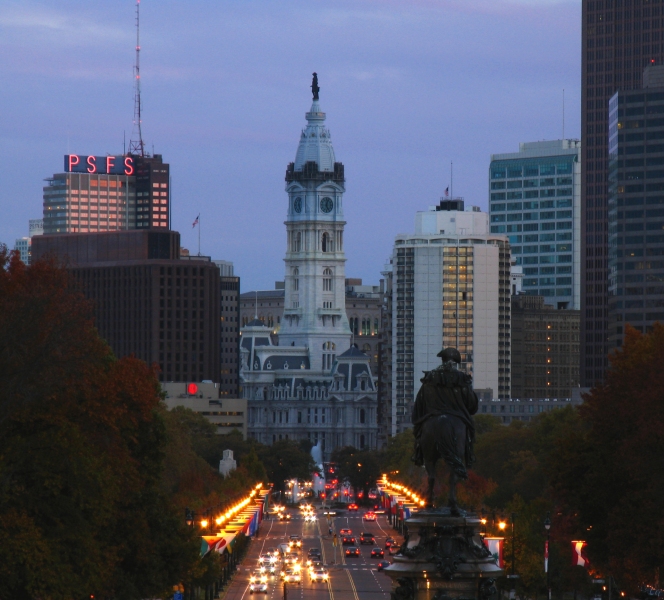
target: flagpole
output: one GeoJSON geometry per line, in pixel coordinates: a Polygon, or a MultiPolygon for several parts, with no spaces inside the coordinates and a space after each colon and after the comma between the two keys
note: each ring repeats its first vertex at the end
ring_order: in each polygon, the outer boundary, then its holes
{"type": "Polygon", "coordinates": [[[198,225],[199,229],[198,234],[198,256],[202,255],[201,254],[201,240],[200,242],[201,234],[201,230],[200,213],[199,216],[199,220],[198,225]]]}
{"type": "Polygon", "coordinates": [[[452,199],[454,198],[453,193],[453,163],[451,160],[451,168],[450,191],[450,195],[452,199]]]}

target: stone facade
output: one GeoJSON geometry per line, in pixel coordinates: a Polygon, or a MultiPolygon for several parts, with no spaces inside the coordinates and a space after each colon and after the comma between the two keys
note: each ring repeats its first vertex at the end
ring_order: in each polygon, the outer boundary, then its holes
{"type": "Polygon", "coordinates": [[[354,347],[346,307],[343,199],[345,184],[343,164],[336,162],[329,131],[324,126],[325,116],[315,98],[307,115],[307,127],[302,131],[295,162],[288,165],[286,173],[286,190],[288,197],[286,228],[287,232],[283,300],[266,324],[255,318],[242,327],[240,348],[241,358],[240,377],[243,397],[247,399],[249,412],[248,435],[268,445],[281,439],[308,439],[315,445],[319,443],[326,461],[334,449],[348,445],[369,449],[377,446],[377,385],[371,370],[370,357],[354,347]],[[273,317],[277,315],[278,343],[272,337],[277,333],[273,317]]]}

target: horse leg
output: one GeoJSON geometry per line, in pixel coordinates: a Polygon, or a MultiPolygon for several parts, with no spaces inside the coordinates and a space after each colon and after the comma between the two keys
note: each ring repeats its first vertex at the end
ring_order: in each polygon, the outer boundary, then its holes
{"type": "Polygon", "coordinates": [[[455,516],[459,516],[460,514],[458,506],[456,492],[456,488],[458,477],[453,468],[450,471],[449,488],[448,505],[450,509],[450,513],[455,516]]]}
{"type": "Polygon", "coordinates": [[[425,461],[425,467],[427,472],[428,480],[427,505],[428,508],[433,508],[434,504],[434,495],[435,473],[435,461],[425,461]]]}

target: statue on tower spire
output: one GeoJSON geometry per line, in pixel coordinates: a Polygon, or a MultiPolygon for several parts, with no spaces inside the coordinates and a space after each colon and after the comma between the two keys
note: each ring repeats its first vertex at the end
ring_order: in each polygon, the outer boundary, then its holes
{"type": "Polygon", "coordinates": [[[317,74],[315,71],[313,74],[313,78],[311,87],[313,95],[313,100],[319,100],[319,93],[320,89],[318,85],[318,79],[317,74]]]}

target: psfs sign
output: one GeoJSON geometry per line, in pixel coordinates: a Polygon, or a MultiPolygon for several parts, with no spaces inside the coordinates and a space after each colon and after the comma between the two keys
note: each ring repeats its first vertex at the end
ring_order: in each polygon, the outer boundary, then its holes
{"type": "Polygon", "coordinates": [[[134,175],[134,158],[130,156],[90,156],[70,154],[64,156],[64,168],[65,172],[70,172],[102,174],[134,175]]]}

